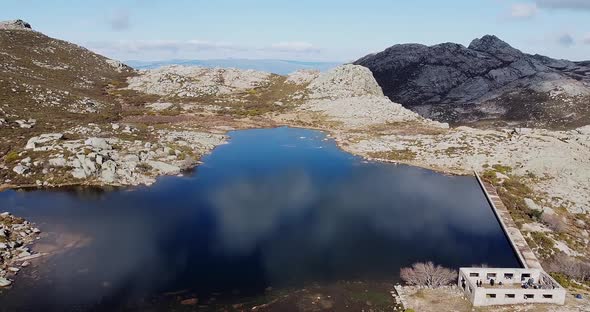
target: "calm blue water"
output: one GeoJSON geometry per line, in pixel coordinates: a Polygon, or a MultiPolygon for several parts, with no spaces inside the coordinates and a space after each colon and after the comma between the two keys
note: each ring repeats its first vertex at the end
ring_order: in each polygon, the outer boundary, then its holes
{"type": "Polygon", "coordinates": [[[499,267],[519,267],[518,261],[474,178],[446,176],[414,167],[367,162],[343,152],[320,132],[288,128],[232,131],[230,143],[214,150],[194,172],[185,177],[164,177],[153,186],[104,192],[94,190],[17,192],[11,191],[0,193],[0,209],[36,222],[43,231],[52,235],[63,233],[90,238],[83,247],[70,249],[49,259],[42,265],[21,274],[13,289],[0,294],[0,310],[37,309],[52,311],[97,309],[112,310],[135,300],[148,300],[166,292],[189,291],[199,297],[228,294],[239,297],[259,294],[270,285],[274,288],[340,280],[397,280],[400,267],[427,260],[454,268],[482,263],[499,267]]]}

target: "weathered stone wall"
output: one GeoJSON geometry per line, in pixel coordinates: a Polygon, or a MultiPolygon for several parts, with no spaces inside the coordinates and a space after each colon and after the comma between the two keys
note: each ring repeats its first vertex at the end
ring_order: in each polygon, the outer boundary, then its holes
{"type": "Polygon", "coordinates": [[[484,306],[535,303],[546,303],[563,305],[565,302],[566,290],[548,275],[541,270],[537,269],[518,269],[496,268],[461,268],[458,280],[458,284],[466,296],[471,301],[474,306],[484,306]],[[527,281],[532,278],[535,284],[540,286],[538,289],[530,288],[526,289],[521,285],[527,281]],[[477,286],[478,282],[482,282],[483,286],[477,286]],[[494,279],[494,286],[489,282],[494,279]]]}

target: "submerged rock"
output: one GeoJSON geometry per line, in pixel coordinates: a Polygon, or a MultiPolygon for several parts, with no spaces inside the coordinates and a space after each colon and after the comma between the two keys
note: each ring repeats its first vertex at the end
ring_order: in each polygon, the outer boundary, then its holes
{"type": "Polygon", "coordinates": [[[1,277],[0,278],[0,287],[6,287],[11,285],[12,283],[11,281],[5,278],[1,277]]]}
{"type": "Polygon", "coordinates": [[[194,305],[198,304],[198,299],[196,298],[188,298],[190,299],[185,299],[180,302],[182,306],[183,305],[194,305]]]}
{"type": "Polygon", "coordinates": [[[26,257],[37,257],[41,255],[34,253],[24,245],[32,243],[37,238],[40,231],[29,222],[13,216],[9,212],[0,214],[0,236],[3,240],[0,243],[0,287],[7,287],[13,283],[6,277],[16,274],[20,271],[19,267],[19,263],[25,260],[19,260],[19,258],[26,257]]]}

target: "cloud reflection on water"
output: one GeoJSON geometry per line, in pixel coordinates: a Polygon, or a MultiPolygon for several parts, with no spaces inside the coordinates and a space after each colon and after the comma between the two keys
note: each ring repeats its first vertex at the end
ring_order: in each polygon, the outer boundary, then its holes
{"type": "Polygon", "coordinates": [[[390,266],[407,265],[410,259],[435,260],[451,265],[456,265],[460,258],[472,251],[477,254],[465,258],[476,261],[490,252],[486,248],[488,238],[498,236],[499,227],[474,179],[436,175],[429,171],[406,167],[395,167],[378,164],[367,164],[355,167],[346,178],[328,183],[311,178],[314,172],[298,171],[285,174],[246,178],[219,186],[210,198],[219,236],[216,245],[225,252],[240,252],[246,254],[261,250],[266,272],[271,280],[279,281],[294,275],[294,265],[300,270],[310,270],[301,274],[311,276],[318,267],[324,268],[350,267],[360,269],[354,263],[366,264],[364,257],[376,257],[380,255],[391,261],[390,266]],[[364,254],[354,254],[355,249],[363,250],[362,246],[351,246],[357,243],[370,244],[370,238],[389,243],[378,248],[390,248],[394,253],[371,250],[364,254]],[[484,248],[476,251],[472,240],[462,240],[460,235],[483,240],[478,245],[484,248]],[[391,256],[396,252],[404,255],[397,257],[398,263],[391,256]],[[294,223],[299,229],[283,229],[294,223]],[[329,265],[318,265],[317,261],[326,261],[329,265]],[[274,239],[280,236],[280,242],[274,239]]]}

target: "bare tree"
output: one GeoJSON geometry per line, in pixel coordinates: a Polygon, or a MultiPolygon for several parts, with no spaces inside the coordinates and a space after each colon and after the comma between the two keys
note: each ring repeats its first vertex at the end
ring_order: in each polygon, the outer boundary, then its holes
{"type": "Polygon", "coordinates": [[[542,220],[549,228],[555,232],[559,233],[563,232],[567,230],[567,225],[563,219],[563,218],[555,214],[543,214],[542,216],[542,220]]]}
{"type": "Polygon", "coordinates": [[[590,264],[582,261],[578,259],[562,254],[553,259],[549,266],[550,271],[564,274],[580,282],[582,282],[590,280],[590,264]]]}
{"type": "Polygon", "coordinates": [[[435,266],[431,261],[426,263],[414,263],[411,268],[402,268],[400,271],[400,276],[403,281],[410,285],[419,286],[423,286],[435,288],[450,284],[456,280],[458,275],[456,271],[437,265],[435,266]]]}

